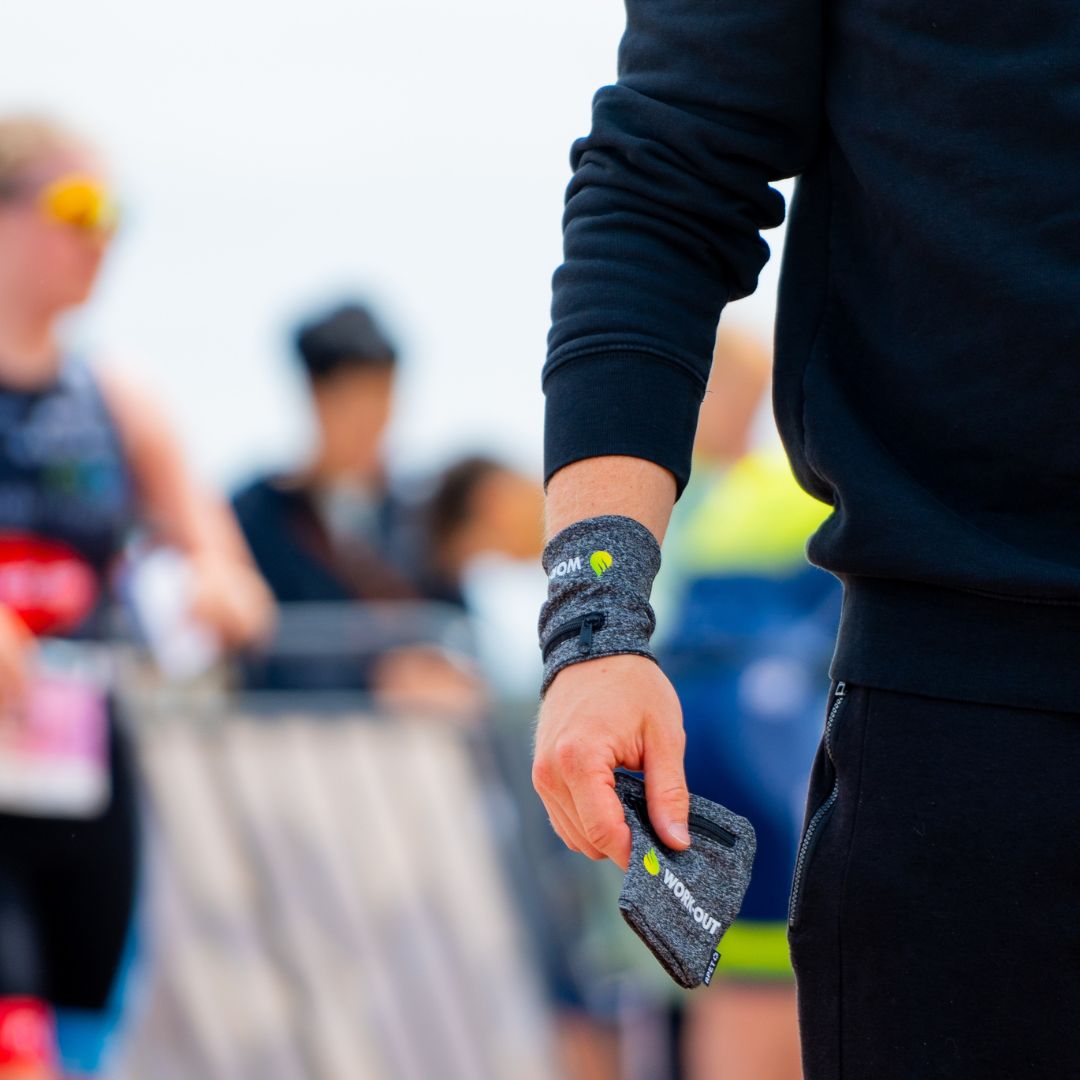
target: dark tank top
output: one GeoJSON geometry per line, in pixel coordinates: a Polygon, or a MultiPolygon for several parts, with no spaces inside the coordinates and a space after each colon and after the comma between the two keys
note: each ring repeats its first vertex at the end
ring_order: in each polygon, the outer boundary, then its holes
{"type": "Polygon", "coordinates": [[[117,429],[92,373],[81,359],[67,358],[53,383],[36,390],[15,390],[0,384],[0,602],[16,610],[35,634],[94,637],[101,632],[107,596],[108,575],[132,527],[135,509],[134,486],[117,429]]]}

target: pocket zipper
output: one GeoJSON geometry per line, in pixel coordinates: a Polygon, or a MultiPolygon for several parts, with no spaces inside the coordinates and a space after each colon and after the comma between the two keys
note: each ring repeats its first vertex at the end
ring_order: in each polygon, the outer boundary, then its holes
{"type": "Polygon", "coordinates": [[[543,648],[542,653],[542,659],[546,662],[549,654],[560,643],[570,638],[577,636],[583,649],[591,648],[594,631],[601,629],[605,622],[605,613],[598,611],[586,613],[563,624],[555,631],[543,648]]]}
{"type": "MultiPolygon", "coordinates": [[[[691,811],[688,817],[688,827],[691,832],[713,840],[727,847],[735,847],[738,839],[734,833],[701,814],[691,811]]],[[[638,796],[630,796],[629,800],[643,826],[654,838],[658,839],[649,819],[647,812],[646,800],[638,796]]]]}
{"type": "Polygon", "coordinates": [[[846,682],[839,682],[834,692],[834,699],[827,718],[824,735],[825,750],[834,767],[834,780],[829,795],[818,807],[810,819],[798,850],[791,893],[789,901],[788,920],[789,928],[794,926],[803,877],[809,856],[825,821],[831,813],[838,796],[838,780],[835,776],[835,763],[832,756],[832,734],[834,725],[841,706],[846,695],[846,682]]]}
{"type": "Polygon", "coordinates": [[[737,840],[737,836],[729,830],[707,818],[692,811],[689,815],[688,824],[690,831],[715,840],[727,847],[735,847],[737,840]]]}

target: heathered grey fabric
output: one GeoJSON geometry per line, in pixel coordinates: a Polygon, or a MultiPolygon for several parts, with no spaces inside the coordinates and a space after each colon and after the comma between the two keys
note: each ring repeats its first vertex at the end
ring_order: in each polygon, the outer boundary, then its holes
{"type": "Polygon", "coordinates": [[[649,601],[652,585],[661,563],[661,548],[652,532],[638,520],[624,515],[600,515],[570,524],[550,539],[543,552],[541,562],[549,577],[548,597],[542,606],[537,624],[541,650],[568,621],[594,611],[603,611],[606,623],[594,633],[591,647],[583,647],[577,635],[556,645],[545,660],[540,694],[543,698],[555,674],[567,665],[589,659],[622,653],[636,653],[657,660],[648,645],[655,626],[655,616],[649,601]],[[607,552],[611,557],[610,565],[599,574],[589,561],[596,552],[607,552]]]}
{"type": "Polygon", "coordinates": [[[757,839],[750,821],[717,803],[691,793],[689,810],[723,827],[737,838],[733,848],[700,833],[691,820],[691,846],[682,852],[664,847],[649,823],[643,781],[628,773],[616,770],[615,783],[632,836],[632,852],[619,897],[619,908],[623,917],[678,984],[689,989],[711,979],[720,940],[737,915],[749,883],[757,839]]]}

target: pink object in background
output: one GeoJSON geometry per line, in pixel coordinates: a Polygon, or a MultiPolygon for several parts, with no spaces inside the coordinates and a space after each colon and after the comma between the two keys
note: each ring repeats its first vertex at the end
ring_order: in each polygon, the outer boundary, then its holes
{"type": "Polygon", "coordinates": [[[21,715],[0,717],[0,810],[42,816],[90,817],[103,811],[110,796],[108,764],[108,716],[105,695],[99,683],[77,676],[39,672],[34,679],[21,715]]]}

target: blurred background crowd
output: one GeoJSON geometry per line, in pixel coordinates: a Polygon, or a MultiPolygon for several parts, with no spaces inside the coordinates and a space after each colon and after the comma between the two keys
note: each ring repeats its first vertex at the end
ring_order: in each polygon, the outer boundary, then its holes
{"type": "Polygon", "coordinates": [[[619,870],[564,850],[528,780],[540,661],[534,626],[544,596],[540,370],[569,141],[587,128],[590,93],[612,77],[622,8],[516,13],[479,1],[453,12],[321,0],[293,23],[245,4],[219,18],[208,8],[166,28],[130,3],[114,0],[59,27],[62,5],[13,5],[2,20],[25,38],[0,99],[0,1078],[566,1078],[570,1080],[794,1080],[800,1074],[785,912],[840,601],[836,581],[805,563],[804,542],[828,510],[796,488],[771,423],[768,346],[777,253],[758,293],[724,313],[697,436],[693,477],[673,515],[654,592],[657,651],[684,705],[689,786],[751,818],[760,844],[751,888],[709,990],[686,994],[671,982],[618,915],[619,870]],[[558,86],[529,35],[561,49],[558,86]],[[106,24],[128,35],[96,47],[106,24]]]}

